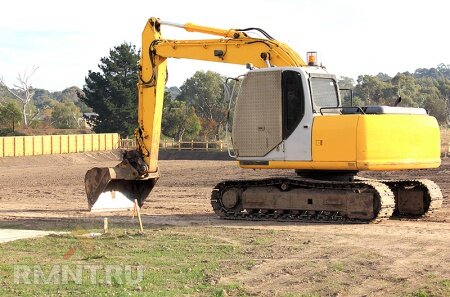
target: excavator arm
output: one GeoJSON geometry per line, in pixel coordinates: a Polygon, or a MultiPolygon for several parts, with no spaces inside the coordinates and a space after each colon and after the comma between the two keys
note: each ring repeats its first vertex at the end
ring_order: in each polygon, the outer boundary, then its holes
{"type": "Polygon", "coordinates": [[[138,145],[138,150],[126,152],[121,163],[112,168],[93,168],[86,173],[85,184],[89,207],[93,211],[99,211],[132,208],[135,199],[141,206],[159,178],[158,165],[158,155],[165,84],[167,77],[167,58],[181,58],[235,64],[250,64],[259,68],[278,66],[307,66],[297,53],[285,44],[277,41],[264,31],[258,28],[238,29],[220,29],[201,26],[190,23],[182,24],[163,22],[156,18],[150,18],[147,23],[142,34],[142,50],[139,70],[138,93],[138,127],[135,133],[138,145]],[[161,34],[161,24],[183,28],[189,32],[203,33],[223,37],[218,39],[190,40],[168,40],[163,38],[161,34]],[[267,38],[252,38],[246,32],[250,30],[259,30],[267,38]]]}

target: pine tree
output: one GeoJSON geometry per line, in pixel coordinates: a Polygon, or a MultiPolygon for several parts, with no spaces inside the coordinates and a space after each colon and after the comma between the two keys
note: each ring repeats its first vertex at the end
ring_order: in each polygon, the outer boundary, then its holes
{"type": "Polygon", "coordinates": [[[88,106],[92,108],[94,113],[99,114],[94,118],[90,119],[90,124],[92,124],[95,132],[99,133],[112,132],[117,132],[124,136],[128,136],[132,135],[137,124],[137,87],[136,87],[138,71],[139,54],[134,45],[123,43],[110,50],[110,56],[101,58],[99,66],[100,72],[89,71],[88,75],[85,79],[85,84],[83,88],[84,95],[78,94],[79,98],[88,106]]]}

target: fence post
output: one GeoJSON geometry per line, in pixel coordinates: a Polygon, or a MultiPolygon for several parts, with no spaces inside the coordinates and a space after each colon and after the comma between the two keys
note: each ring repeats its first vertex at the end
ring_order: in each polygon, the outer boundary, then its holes
{"type": "Polygon", "coordinates": [[[179,139],[178,144],[178,151],[181,151],[181,142],[179,139]]]}
{"type": "Polygon", "coordinates": [[[209,149],[209,144],[207,139],[206,141],[206,151],[210,150],[209,149]]]}
{"type": "Polygon", "coordinates": [[[191,141],[191,151],[195,150],[194,149],[194,143],[192,139],[191,141]]]}
{"type": "Polygon", "coordinates": [[[224,142],[220,141],[220,150],[222,153],[223,149],[223,143],[224,142]]]}

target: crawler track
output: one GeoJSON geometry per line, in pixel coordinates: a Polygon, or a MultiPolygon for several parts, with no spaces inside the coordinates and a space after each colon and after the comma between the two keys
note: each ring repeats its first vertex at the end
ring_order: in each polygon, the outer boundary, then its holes
{"type": "Polygon", "coordinates": [[[376,180],[357,177],[357,181],[377,181],[388,185],[394,194],[395,198],[395,204],[394,217],[409,218],[418,218],[430,216],[432,214],[442,206],[443,196],[440,188],[436,183],[428,179],[406,180],[376,180]]]}
{"type": "Polygon", "coordinates": [[[343,182],[321,181],[299,178],[273,178],[261,180],[245,180],[225,181],[217,184],[212,193],[211,200],[212,207],[218,216],[225,219],[244,220],[268,220],[285,221],[316,222],[325,223],[329,222],[358,223],[377,221],[389,218],[393,213],[395,208],[394,195],[388,185],[372,180],[368,180],[353,182],[343,182]],[[350,201],[357,201],[366,197],[373,197],[373,202],[358,209],[353,209],[353,213],[347,210],[350,201]],[[244,192],[250,190],[262,194],[258,199],[259,207],[255,208],[249,198],[245,198],[244,192]],[[320,210],[320,206],[312,207],[314,196],[317,192],[330,198],[325,199],[324,208],[320,210]],[[274,207],[277,194],[284,197],[290,201],[289,207],[274,207]],[[238,199],[230,203],[228,198],[224,197],[224,193],[231,191],[237,192],[238,199]],[[340,197],[336,203],[327,203],[334,198],[326,193],[335,193],[340,197]],[[305,201],[305,208],[296,208],[292,205],[300,205],[305,201]],[[358,212],[370,214],[358,217],[358,212]],[[307,205],[310,199],[312,205],[307,205]]]}

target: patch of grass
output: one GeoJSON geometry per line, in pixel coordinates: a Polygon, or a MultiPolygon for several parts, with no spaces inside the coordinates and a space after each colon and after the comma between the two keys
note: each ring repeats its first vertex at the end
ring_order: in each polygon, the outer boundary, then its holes
{"type": "Polygon", "coordinates": [[[445,279],[443,280],[437,281],[423,288],[422,288],[415,292],[414,292],[404,296],[406,297],[424,297],[445,296],[450,296],[450,279],[445,279]]]}
{"type": "Polygon", "coordinates": [[[330,263],[329,268],[334,271],[338,271],[339,272],[344,271],[344,267],[345,267],[343,262],[339,261],[335,261],[330,263]]]}
{"type": "Polygon", "coordinates": [[[443,280],[440,282],[442,285],[444,287],[448,289],[450,289],[450,279],[447,279],[443,280]]]}
{"type": "Polygon", "coordinates": [[[264,243],[265,243],[266,239],[259,237],[254,237],[256,238],[252,238],[250,241],[251,244],[260,245],[264,243]]]}
{"type": "Polygon", "coordinates": [[[4,244],[0,250],[2,261],[0,265],[0,296],[71,295],[88,295],[97,296],[113,293],[119,295],[132,295],[145,292],[145,296],[174,296],[189,295],[212,296],[246,296],[246,292],[238,284],[226,285],[218,284],[220,277],[228,268],[237,271],[245,269],[246,261],[240,261],[240,248],[230,243],[215,240],[200,234],[185,232],[179,228],[155,231],[148,231],[145,235],[131,234],[122,230],[115,230],[118,235],[109,235],[96,238],[74,238],[71,234],[16,241],[4,244]],[[130,280],[137,280],[139,266],[143,268],[143,279],[139,282],[127,281],[127,268],[130,272],[130,280]],[[81,271],[81,281],[71,275],[78,276],[76,271],[81,271]],[[15,268],[21,278],[14,280],[15,268]],[[30,273],[25,273],[28,268],[30,273]]]}
{"type": "Polygon", "coordinates": [[[320,295],[314,293],[312,294],[301,294],[289,293],[285,295],[282,296],[285,297],[320,297],[320,295]]]}
{"type": "Polygon", "coordinates": [[[249,295],[238,285],[236,284],[231,284],[224,286],[220,286],[214,290],[213,294],[211,295],[214,297],[220,297],[233,296],[244,297],[249,295]]]}
{"type": "Polygon", "coordinates": [[[416,292],[408,295],[406,296],[408,297],[429,297],[428,293],[425,290],[421,289],[416,292]]]}

